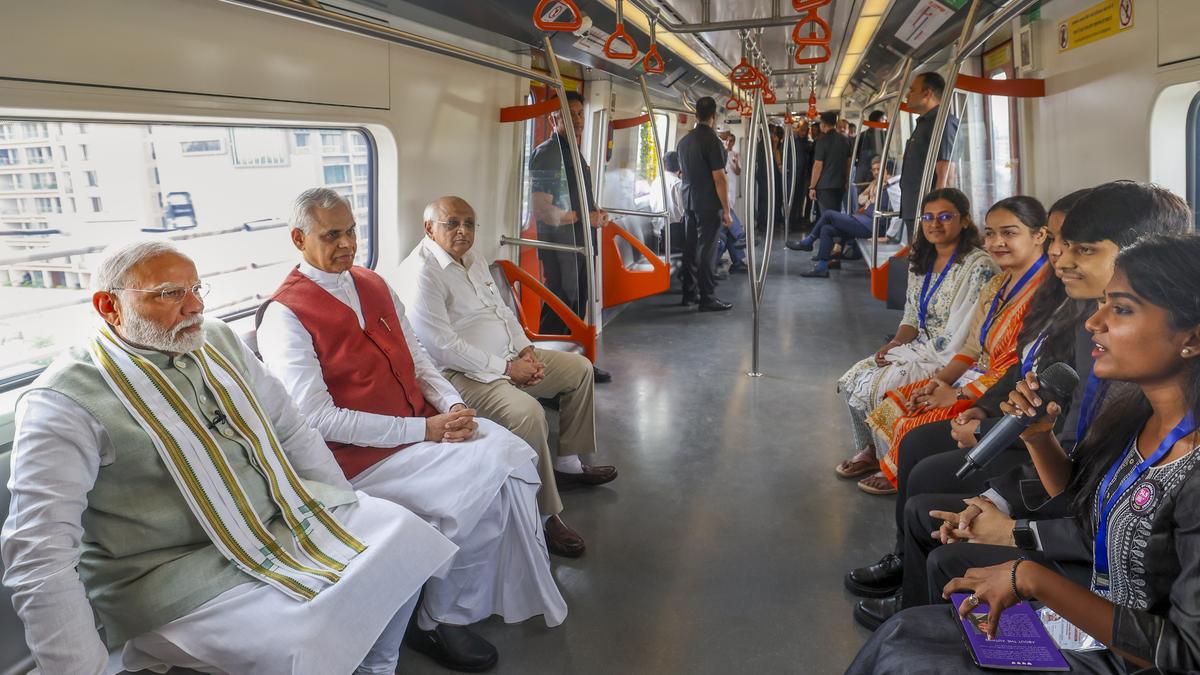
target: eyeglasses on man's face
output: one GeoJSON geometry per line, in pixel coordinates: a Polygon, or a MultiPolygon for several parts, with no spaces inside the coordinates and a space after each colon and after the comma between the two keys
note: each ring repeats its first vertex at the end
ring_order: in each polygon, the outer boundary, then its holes
{"type": "Polygon", "coordinates": [[[447,231],[454,231],[462,228],[468,231],[472,231],[476,230],[478,226],[473,219],[461,220],[457,218],[452,218],[445,220],[437,220],[432,222],[441,226],[447,231]]]}
{"type": "Polygon", "coordinates": [[[938,214],[924,213],[920,216],[920,220],[924,223],[931,223],[935,220],[940,224],[944,225],[954,221],[960,216],[958,214],[950,212],[942,212],[938,214]]]}
{"type": "Polygon", "coordinates": [[[144,289],[117,287],[110,291],[129,291],[152,294],[150,298],[171,304],[179,304],[183,302],[189,292],[201,301],[211,290],[210,284],[198,283],[190,287],[170,286],[159,289],[144,289]]]}

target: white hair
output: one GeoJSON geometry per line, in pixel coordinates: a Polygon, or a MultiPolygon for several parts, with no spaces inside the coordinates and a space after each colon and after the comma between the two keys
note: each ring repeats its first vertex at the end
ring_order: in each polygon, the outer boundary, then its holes
{"type": "Polygon", "coordinates": [[[304,191],[295,200],[291,222],[292,229],[298,229],[307,234],[315,222],[312,211],[316,208],[329,209],[341,204],[351,209],[349,200],[334,190],[326,187],[315,187],[304,191]]]}
{"type": "Polygon", "coordinates": [[[148,240],[111,246],[105,249],[101,261],[92,275],[92,287],[94,291],[110,291],[127,286],[130,271],[144,261],[165,253],[172,253],[183,256],[184,255],[172,242],[165,241],[148,240]]]}

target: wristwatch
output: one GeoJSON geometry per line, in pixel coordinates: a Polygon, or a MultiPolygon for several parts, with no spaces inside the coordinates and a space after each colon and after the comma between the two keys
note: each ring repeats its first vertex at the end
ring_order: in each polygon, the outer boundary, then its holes
{"type": "Polygon", "coordinates": [[[1015,544],[1019,548],[1032,551],[1037,549],[1037,537],[1028,519],[1017,519],[1013,529],[1013,536],[1015,544]]]}

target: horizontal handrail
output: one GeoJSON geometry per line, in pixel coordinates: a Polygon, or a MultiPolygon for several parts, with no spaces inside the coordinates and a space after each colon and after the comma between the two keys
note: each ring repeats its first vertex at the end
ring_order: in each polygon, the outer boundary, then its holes
{"type": "Polygon", "coordinates": [[[636,216],[654,218],[669,218],[671,214],[667,211],[642,211],[605,207],[603,206],[599,208],[605,212],[611,214],[619,215],[636,216]]]}
{"type": "Polygon", "coordinates": [[[550,250],[585,255],[586,252],[583,246],[572,246],[568,244],[549,242],[525,238],[520,238],[503,235],[500,238],[500,244],[505,245],[521,246],[538,249],[550,250]]]}

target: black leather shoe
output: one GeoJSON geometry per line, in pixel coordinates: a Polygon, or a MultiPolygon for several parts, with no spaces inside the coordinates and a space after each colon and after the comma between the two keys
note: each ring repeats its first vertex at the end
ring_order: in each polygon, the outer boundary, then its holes
{"type": "Polygon", "coordinates": [[[867,566],[854,569],[847,573],[844,578],[844,584],[847,590],[861,597],[876,598],[891,596],[900,589],[903,577],[903,559],[893,553],[889,553],[881,558],[877,563],[867,566]]]}
{"type": "Polygon", "coordinates": [[[700,302],[699,311],[706,312],[725,311],[731,309],[733,305],[730,303],[722,301],[715,297],[713,297],[700,302]]]}
{"type": "Polygon", "coordinates": [[[802,239],[800,240],[795,240],[787,242],[785,245],[788,249],[796,251],[812,251],[814,247],[814,243],[811,241],[806,241],[802,239]]]}
{"type": "Polygon", "coordinates": [[[866,628],[873,631],[899,611],[902,606],[902,595],[898,592],[896,595],[885,598],[860,600],[856,605],[853,611],[853,615],[856,622],[866,628]]]}
{"type": "Polygon", "coordinates": [[[799,273],[799,276],[807,278],[828,278],[830,275],[827,269],[823,270],[815,267],[807,271],[799,273]]]}
{"type": "Polygon", "coordinates": [[[697,304],[698,300],[694,297],[688,296],[684,296],[681,301],[680,305],[685,307],[697,304]]]}
{"type": "Polygon", "coordinates": [[[748,269],[747,265],[743,262],[741,263],[737,263],[730,265],[729,270],[730,273],[747,273],[748,269]]]}
{"type": "Polygon", "coordinates": [[[611,382],[613,376],[609,372],[594,366],[593,367],[593,378],[595,383],[604,383],[611,382]]]}
{"type": "Polygon", "coordinates": [[[462,672],[481,672],[489,670],[495,666],[498,661],[498,652],[494,646],[466,627],[440,624],[430,631],[421,630],[414,620],[409,626],[404,641],[406,646],[429,657],[445,668],[462,672]]]}

